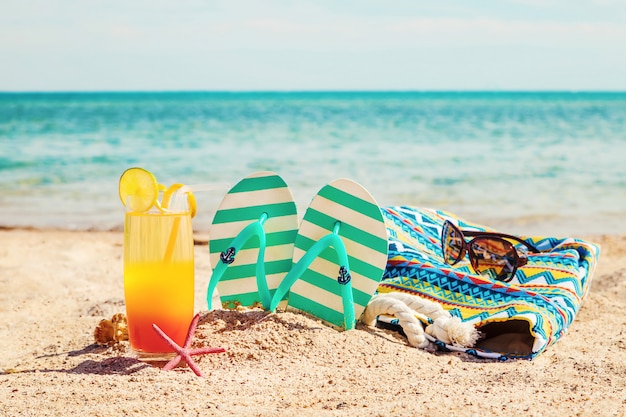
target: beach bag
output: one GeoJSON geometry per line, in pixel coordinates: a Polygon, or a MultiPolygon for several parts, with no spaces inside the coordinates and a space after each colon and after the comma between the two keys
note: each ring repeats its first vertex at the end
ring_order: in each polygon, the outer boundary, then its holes
{"type": "MultiPolygon", "coordinates": [[[[498,281],[476,274],[466,259],[453,266],[444,263],[441,248],[441,233],[444,220],[450,220],[464,230],[495,231],[466,221],[450,213],[431,209],[398,206],[381,208],[389,236],[388,261],[383,279],[377,290],[377,295],[399,293],[439,305],[450,316],[478,330],[480,337],[472,346],[464,346],[437,338],[432,331],[424,335],[440,350],[465,352],[479,357],[500,359],[519,358],[532,359],[559,340],[570,327],[590,289],[592,276],[598,260],[600,249],[597,245],[575,238],[535,237],[522,237],[542,252],[538,254],[528,254],[528,264],[518,270],[510,282],[498,281]]],[[[394,326],[398,324],[397,316],[379,315],[378,324],[394,326]]],[[[426,327],[433,324],[432,317],[416,314],[426,327]]]]}

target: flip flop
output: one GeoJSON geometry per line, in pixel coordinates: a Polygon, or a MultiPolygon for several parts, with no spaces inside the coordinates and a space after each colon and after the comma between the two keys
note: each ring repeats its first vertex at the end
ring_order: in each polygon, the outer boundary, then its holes
{"type": "Polygon", "coordinates": [[[297,209],[291,192],[282,178],[273,172],[258,172],[245,177],[226,194],[215,214],[209,234],[210,238],[209,245],[211,263],[214,267],[207,291],[208,310],[212,310],[212,300],[215,289],[217,288],[223,307],[230,308],[262,304],[265,309],[269,308],[273,293],[291,268],[293,249],[298,227],[297,209]]]}
{"type": "Polygon", "coordinates": [[[314,198],[305,214],[296,237],[292,268],[275,293],[269,310],[274,311],[278,303],[289,290],[288,307],[306,312],[333,326],[348,330],[353,329],[376,290],[384,272],[387,260],[387,230],[379,207],[369,192],[356,182],[346,179],[338,179],[324,186],[314,198]]]}

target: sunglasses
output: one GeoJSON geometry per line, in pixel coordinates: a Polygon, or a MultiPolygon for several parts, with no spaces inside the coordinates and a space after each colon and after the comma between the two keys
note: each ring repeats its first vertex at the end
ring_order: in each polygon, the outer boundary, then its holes
{"type": "Polygon", "coordinates": [[[540,251],[532,245],[516,236],[493,232],[473,231],[462,231],[451,222],[446,220],[443,226],[441,240],[443,258],[447,264],[454,265],[464,258],[467,252],[472,267],[476,273],[501,281],[508,282],[514,277],[518,268],[527,264],[527,252],[540,253],[540,251]],[[466,242],[467,237],[474,237],[470,241],[466,242]],[[514,246],[511,240],[521,245],[514,246]]]}

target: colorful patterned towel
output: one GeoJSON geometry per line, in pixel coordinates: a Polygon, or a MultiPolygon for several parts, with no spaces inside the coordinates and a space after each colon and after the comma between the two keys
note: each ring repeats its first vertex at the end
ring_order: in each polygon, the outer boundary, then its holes
{"type": "MultiPolygon", "coordinates": [[[[473,348],[462,348],[431,339],[440,349],[462,351],[481,357],[506,359],[514,357],[532,359],[561,338],[570,326],[590,288],[592,276],[601,250],[597,245],[576,238],[522,237],[543,252],[528,255],[528,264],[518,270],[515,277],[508,283],[492,280],[477,274],[472,270],[467,259],[454,266],[447,265],[442,258],[440,237],[443,223],[447,218],[466,230],[492,230],[465,221],[449,213],[428,209],[401,206],[381,208],[389,234],[389,252],[386,270],[378,289],[379,294],[397,291],[415,295],[438,303],[446,310],[463,321],[474,325],[482,334],[482,338],[473,348]]],[[[379,317],[379,321],[385,321],[385,317],[379,317]]]]}

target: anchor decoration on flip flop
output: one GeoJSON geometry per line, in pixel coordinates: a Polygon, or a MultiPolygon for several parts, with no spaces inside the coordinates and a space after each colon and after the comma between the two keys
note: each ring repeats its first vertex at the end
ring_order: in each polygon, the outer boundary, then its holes
{"type": "Polygon", "coordinates": [[[227,264],[231,264],[235,261],[235,256],[234,256],[236,251],[234,247],[229,247],[227,250],[223,251],[220,255],[220,259],[223,263],[227,264]]]}
{"type": "Polygon", "coordinates": [[[339,284],[344,285],[348,284],[351,280],[351,276],[348,270],[345,266],[340,266],[339,273],[337,280],[339,284]]]}

